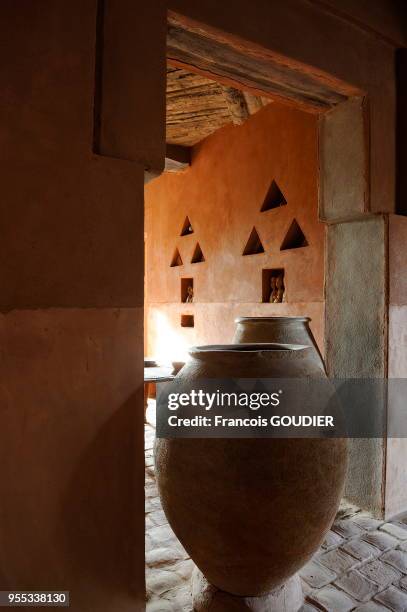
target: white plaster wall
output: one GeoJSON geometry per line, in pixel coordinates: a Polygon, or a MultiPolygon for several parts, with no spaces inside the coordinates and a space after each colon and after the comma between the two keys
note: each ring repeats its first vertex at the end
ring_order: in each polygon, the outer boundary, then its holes
{"type": "MultiPolygon", "coordinates": [[[[384,289],[386,282],[387,223],[384,216],[375,216],[356,221],[328,226],[328,233],[326,281],[326,357],[329,374],[334,377],[381,378],[386,376],[385,360],[386,346],[386,321],[387,307],[384,289]]],[[[350,456],[345,495],[350,501],[378,515],[384,512],[383,486],[383,471],[385,467],[385,441],[381,439],[350,439],[350,456]]]]}
{"type": "MultiPolygon", "coordinates": [[[[407,218],[399,215],[391,215],[389,219],[389,323],[388,346],[388,378],[407,378],[407,236],[407,218]]],[[[396,515],[406,510],[407,506],[407,438],[389,438],[387,442],[386,468],[385,507],[387,518],[396,515]]],[[[407,411],[407,397],[400,403],[396,402],[394,397],[389,394],[388,415],[390,429],[393,420],[398,416],[398,411],[407,411]]]]}

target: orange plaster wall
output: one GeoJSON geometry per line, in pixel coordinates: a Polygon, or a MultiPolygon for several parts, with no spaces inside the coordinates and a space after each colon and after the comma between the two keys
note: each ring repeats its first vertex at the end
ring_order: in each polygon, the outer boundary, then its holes
{"type": "Polygon", "coordinates": [[[317,219],[317,117],[276,103],[272,103],[252,117],[242,126],[226,126],[195,147],[191,167],[184,172],[166,173],[148,184],[145,191],[146,207],[146,305],[147,353],[161,357],[179,357],[186,347],[198,343],[230,342],[234,332],[234,318],[240,315],[262,316],[304,314],[312,317],[312,328],[322,348],[324,331],[324,227],[317,219]],[[286,302],[281,304],[262,304],[262,268],[285,268],[286,302]],[[280,251],[280,246],[294,217],[303,231],[310,246],[288,251],[280,251]],[[287,201],[288,205],[266,212],[259,212],[272,179],[277,182],[287,201]],[[242,253],[253,226],[257,229],[266,253],[242,257],[242,253]],[[181,304],[181,277],[194,277],[194,304],[181,304]],[[198,241],[207,260],[203,263],[190,264],[192,253],[198,241]],[[181,328],[180,317],[184,313],[195,315],[195,328],[181,328]],[[195,231],[192,235],[181,237],[180,232],[187,214],[195,231]],[[169,267],[176,247],[180,252],[184,264],[179,267],[169,267]]]}

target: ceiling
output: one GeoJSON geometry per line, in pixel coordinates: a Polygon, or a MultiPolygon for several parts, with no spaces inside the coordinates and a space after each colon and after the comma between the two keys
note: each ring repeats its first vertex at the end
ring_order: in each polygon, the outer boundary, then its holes
{"type": "Polygon", "coordinates": [[[184,69],[171,66],[167,66],[167,84],[166,139],[168,144],[188,146],[193,146],[223,126],[230,123],[240,124],[272,100],[257,96],[226,86],[195,73],[188,72],[184,69]]]}

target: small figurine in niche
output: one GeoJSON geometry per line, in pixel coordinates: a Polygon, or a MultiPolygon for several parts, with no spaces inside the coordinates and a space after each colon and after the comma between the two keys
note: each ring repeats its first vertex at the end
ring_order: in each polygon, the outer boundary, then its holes
{"type": "Polygon", "coordinates": [[[273,303],[277,301],[278,292],[277,291],[277,277],[273,276],[272,276],[270,280],[271,287],[270,300],[269,298],[270,303],[273,303]]]}
{"type": "Polygon", "coordinates": [[[188,303],[192,303],[193,301],[193,288],[192,286],[188,286],[187,290],[187,294],[185,302],[188,303]]]}
{"type": "Polygon", "coordinates": [[[279,303],[283,302],[284,293],[285,289],[284,285],[283,276],[279,275],[276,280],[277,296],[277,300],[275,301],[279,303]]]}
{"type": "Polygon", "coordinates": [[[279,303],[283,302],[284,292],[285,288],[282,274],[277,276],[272,276],[270,280],[271,288],[270,303],[279,303]]]}

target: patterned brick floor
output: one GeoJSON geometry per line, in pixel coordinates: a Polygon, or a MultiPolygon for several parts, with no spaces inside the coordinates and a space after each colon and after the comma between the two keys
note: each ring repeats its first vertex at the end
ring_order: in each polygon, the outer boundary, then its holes
{"type": "MultiPolygon", "coordinates": [[[[377,520],[349,505],[343,505],[339,510],[337,518],[321,548],[300,572],[305,599],[302,612],[326,611],[331,612],[378,612],[382,611],[407,612],[407,515],[398,520],[385,523],[377,520]]],[[[154,405],[152,401],[146,414],[150,423],[145,426],[146,506],[146,556],[147,612],[191,612],[190,578],[193,567],[193,563],[171,530],[162,511],[154,475],[153,455],[154,427],[154,405]]]]}

